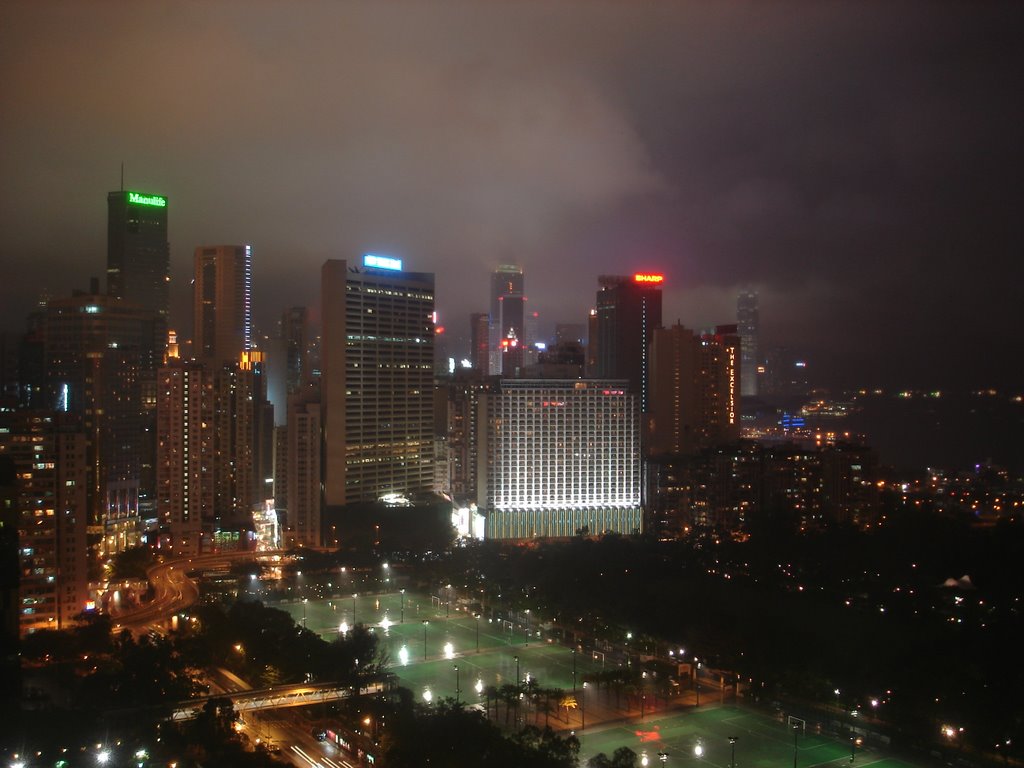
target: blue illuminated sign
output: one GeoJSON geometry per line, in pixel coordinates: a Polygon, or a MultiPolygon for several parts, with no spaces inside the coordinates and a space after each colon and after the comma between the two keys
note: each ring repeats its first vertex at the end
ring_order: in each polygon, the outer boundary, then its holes
{"type": "Polygon", "coordinates": [[[401,259],[371,254],[365,254],[363,258],[363,265],[366,267],[373,267],[398,271],[402,271],[402,263],[401,259]]]}

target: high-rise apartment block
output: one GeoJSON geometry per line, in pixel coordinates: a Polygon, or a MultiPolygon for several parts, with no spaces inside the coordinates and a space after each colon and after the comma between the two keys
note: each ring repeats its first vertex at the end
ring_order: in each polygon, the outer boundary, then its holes
{"type": "Polygon", "coordinates": [[[497,539],[523,539],[537,537],[560,537],[608,532],[635,533],[642,529],[641,497],[642,481],[637,399],[623,380],[502,380],[480,396],[477,447],[477,472],[478,508],[487,517],[486,536],[497,539]]]}
{"type": "Polygon", "coordinates": [[[655,330],[651,346],[651,403],[652,427],[649,449],[652,454],[677,453],[691,453],[700,449],[737,440],[740,436],[740,340],[735,331],[735,326],[720,326],[710,333],[698,334],[677,324],[669,328],[655,330]]]}
{"type": "Polygon", "coordinates": [[[400,260],[366,255],[361,266],[342,260],[327,260],[322,269],[323,342],[321,352],[321,397],[323,440],[322,472],[324,503],[331,508],[363,501],[374,501],[394,495],[411,496],[434,492],[434,402],[433,398],[434,298],[434,274],[402,271],[400,260]]]}
{"type": "MultiPolygon", "coordinates": [[[[321,516],[321,405],[319,396],[314,388],[289,395],[285,453],[277,459],[286,465],[286,524],[292,541],[296,544],[308,546],[320,546],[323,540],[321,516]]],[[[337,547],[337,542],[332,539],[326,543],[337,547]]]]}
{"type": "Polygon", "coordinates": [[[252,260],[251,245],[220,245],[197,247],[194,254],[193,304],[194,316],[193,349],[194,357],[203,362],[217,364],[237,362],[243,352],[253,349],[252,309],[252,260]]]}
{"type": "Polygon", "coordinates": [[[491,275],[490,337],[491,345],[490,375],[515,375],[516,369],[522,365],[526,341],[525,332],[525,308],[524,277],[522,269],[515,265],[500,265],[491,275]]]}
{"type": "Polygon", "coordinates": [[[738,330],[741,341],[741,375],[742,385],[741,394],[745,397],[752,397],[757,395],[757,371],[760,364],[759,337],[759,322],[758,293],[750,291],[740,292],[737,302],[737,320],[738,330]]]}
{"type": "Polygon", "coordinates": [[[600,288],[597,294],[595,331],[590,337],[596,351],[592,375],[599,378],[628,379],[630,390],[638,395],[641,414],[649,411],[649,382],[650,372],[649,349],[653,333],[662,324],[662,297],[661,286],[665,278],[661,274],[638,273],[632,276],[600,276],[599,281],[600,288]]]}
{"type": "Polygon", "coordinates": [[[14,515],[4,516],[18,527],[19,578],[17,607],[20,634],[42,629],[65,629],[73,625],[77,616],[87,608],[88,592],[87,552],[88,492],[87,436],[74,417],[50,411],[22,411],[4,415],[0,421],[0,454],[13,464],[15,476],[13,490],[8,492],[14,515]]]}
{"type": "Polygon", "coordinates": [[[166,340],[169,308],[170,252],[168,237],[168,199],[162,195],[120,190],[108,193],[107,293],[113,297],[126,300],[155,312],[157,316],[153,346],[158,350],[166,340]]]}
{"type": "Polygon", "coordinates": [[[171,358],[158,372],[157,431],[157,511],[176,555],[189,555],[222,548],[244,548],[251,525],[253,497],[253,371],[240,365],[214,366],[171,358]]]}

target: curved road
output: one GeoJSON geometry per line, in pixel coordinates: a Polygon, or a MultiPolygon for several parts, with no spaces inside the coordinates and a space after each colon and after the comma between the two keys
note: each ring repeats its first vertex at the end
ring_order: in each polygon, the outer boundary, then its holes
{"type": "Polygon", "coordinates": [[[210,568],[225,565],[237,560],[252,559],[282,555],[283,551],[271,550],[258,552],[239,552],[202,555],[191,558],[170,561],[153,566],[147,572],[147,578],[154,591],[154,598],[144,606],[118,614],[111,614],[115,631],[128,630],[136,634],[142,634],[151,630],[159,630],[175,614],[191,606],[198,598],[199,592],[197,584],[188,576],[188,572],[201,568],[210,568]]]}

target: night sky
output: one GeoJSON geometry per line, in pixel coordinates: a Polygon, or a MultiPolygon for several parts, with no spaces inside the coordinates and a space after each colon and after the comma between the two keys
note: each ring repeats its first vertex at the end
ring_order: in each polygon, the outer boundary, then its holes
{"type": "Polygon", "coordinates": [[[905,386],[1021,386],[1024,187],[1024,7],[1021,3],[841,2],[661,3],[625,2],[345,3],[291,3],[4,3],[0,11],[0,328],[17,332],[42,290],[59,297],[105,273],[106,193],[119,187],[122,161],[126,187],[169,197],[173,325],[189,332],[192,250],[200,244],[251,243],[254,247],[257,319],[266,331],[286,306],[318,303],[320,264],[370,251],[401,257],[409,270],[436,272],[441,323],[465,337],[470,312],[487,310],[488,273],[500,262],[524,266],[529,303],[550,330],[555,322],[584,322],[601,274],[656,270],[666,273],[664,320],[698,327],[735,320],[735,293],[743,286],[760,290],[763,344],[786,344],[809,355],[815,380],[905,386]]]}

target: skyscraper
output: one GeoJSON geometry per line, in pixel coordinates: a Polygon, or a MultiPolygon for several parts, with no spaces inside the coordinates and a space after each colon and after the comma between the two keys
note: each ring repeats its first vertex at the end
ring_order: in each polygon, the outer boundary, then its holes
{"type": "Polygon", "coordinates": [[[284,350],[286,361],[286,390],[288,394],[296,392],[302,387],[303,383],[309,380],[307,352],[308,337],[307,310],[305,306],[296,306],[288,309],[282,314],[280,325],[280,336],[284,343],[284,350]]]}
{"type": "Polygon", "coordinates": [[[169,307],[170,255],[168,236],[168,199],[161,195],[121,190],[108,193],[108,225],[107,292],[111,296],[129,301],[156,312],[159,320],[156,330],[156,342],[158,346],[166,341],[169,307]]]}
{"type": "Polygon", "coordinates": [[[740,436],[740,416],[739,409],[741,376],[738,363],[740,341],[735,326],[719,326],[713,333],[698,334],[677,324],[669,328],[655,330],[651,346],[651,403],[652,429],[649,450],[655,454],[684,454],[738,440],[740,436]]]}
{"type": "Polygon", "coordinates": [[[628,391],[624,380],[550,380],[502,379],[480,396],[482,417],[477,423],[477,477],[478,507],[486,516],[486,538],[566,537],[581,534],[595,535],[608,531],[631,534],[642,529],[641,497],[642,483],[637,397],[628,391]]]}
{"type": "Polygon", "coordinates": [[[197,247],[194,256],[193,302],[194,316],[193,349],[196,359],[208,363],[236,362],[243,351],[247,351],[253,348],[252,319],[252,259],[251,246],[222,245],[197,247]]]}
{"type": "Polygon", "coordinates": [[[661,285],[664,279],[660,274],[639,273],[632,276],[600,276],[599,281],[600,288],[597,294],[596,333],[590,336],[596,347],[595,363],[593,375],[599,378],[628,379],[630,390],[638,395],[642,414],[649,412],[649,347],[654,330],[662,326],[662,300],[661,285]]]}
{"type": "MultiPolygon", "coordinates": [[[[289,395],[285,455],[278,459],[286,464],[286,484],[285,488],[287,525],[294,543],[309,546],[320,546],[322,540],[321,519],[321,402],[314,386],[289,395]]],[[[330,546],[338,546],[333,538],[325,542],[330,546]]]]}
{"type": "Polygon", "coordinates": [[[251,368],[237,364],[217,366],[171,358],[158,372],[157,427],[157,513],[170,534],[175,554],[188,555],[223,547],[233,548],[244,544],[244,536],[251,527],[253,496],[253,398],[254,376],[251,368]]]}
{"type": "Polygon", "coordinates": [[[360,267],[343,260],[327,260],[322,269],[323,344],[321,354],[324,504],[334,508],[362,501],[375,501],[393,494],[408,496],[434,492],[434,455],[433,351],[434,339],[434,274],[402,271],[400,260],[366,255],[360,267]]]}
{"type": "Polygon", "coordinates": [[[737,302],[737,321],[739,334],[741,341],[741,366],[742,390],[741,394],[745,397],[752,397],[757,395],[757,369],[759,364],[759,324],[758,293],[750,291],[744,291],[739,294],[737,302]]]}
{"type": "Polygon", "coordinates": [[[91,293],[77,292],[70,297],[50,300],[43,320],[44,364],[48,404],[58,410],[79,414],[88,437],[90,524],[103,531],[103,549],[110,554],[137,543],[140,532],[140,506],[146,505],[153,495],[153,403],[155,324],[162,321],[156,313],[122,300],[98,293],[98,281],[94,281],[91,293]]]}
{"type": "Polygon", "coordinates": [[[490,375],[514,375],[516,368],[523,364],[523,349],[526,342],[524,325],[525,313],[524,278],[522,269],[515,265],[500,265],[491,276],[491,295],[490,318],[491,352],[490,375]]]}
{"type": "Polygon", "coordinates": [[[487,374],[489,367],[489,351],[490,347],[489,336],[489,316],[485,313],[474,313],[470,315],[471,347],[471,355],[470,359],[473,369],[483,374],[487,374]]]}

